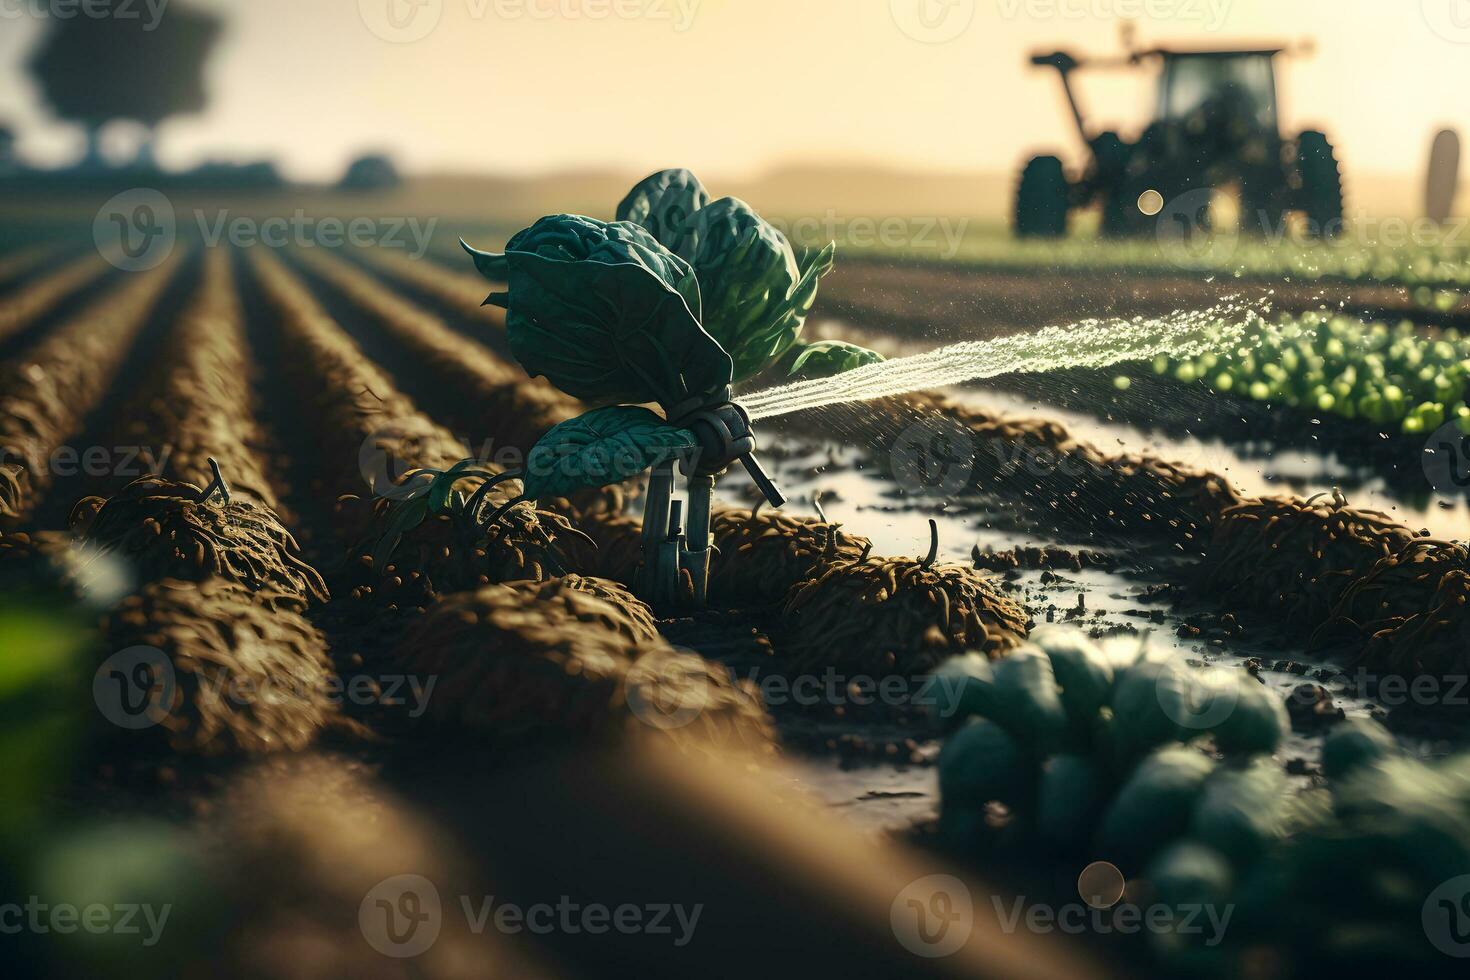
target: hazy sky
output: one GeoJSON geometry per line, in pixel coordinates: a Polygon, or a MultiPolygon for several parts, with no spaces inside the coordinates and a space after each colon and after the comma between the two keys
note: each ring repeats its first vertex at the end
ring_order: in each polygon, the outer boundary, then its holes
{"type": "MultiPolygon", "coordinates": [[[[388,147],[409,169],[523,171],[592,166],[645,171],[675,162],[705,171],[745,175],[780,162],[839,159],[948,170],[1010,171],[1027,152],[1049,146],[1076,152],[1054,76],[1024,64],[1033,49],[1061,46],[1104,54],[1117,53],[1119,14],[1136,14],[1140,42],[1208,45],[1315,39],[1316,54],[1282,65],[1283,109],[1289,127],[1323,126],[1335,137],[1350,171],[1417,174],[1435,127],[1470,124],[1470,0],[236,0],[191,0],[225,13],[229,27],[208,74],[209,106],[203,114],[166,123],[159,154],[169,164],[188,164],[207,156],[276,157],[293,177],[331,177],[360,149],[388,147]]],[[[26,155],[49,163],[80,152],[80,138],[45,115],[22,65],[41,27],[32,11],[78,0],[0,0],[0,118],[17,128],[26,155]]],[[[1145,111],[1147,89],[1140,77],[1083,76],[1084,97],[1098,122],[1136,123],[1145,111]]],[[[161,0],[131,0],[144,18],[161,0]]]]}

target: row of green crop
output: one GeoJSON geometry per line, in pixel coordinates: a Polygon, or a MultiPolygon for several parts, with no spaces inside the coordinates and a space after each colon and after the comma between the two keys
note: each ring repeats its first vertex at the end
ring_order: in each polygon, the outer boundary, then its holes
{"type": "Polygon", "coordinates": [[[1415,435],[1430,433],[1447,421],[1456,421],[1463,432],[1470,433],[1470,337],[1451,327],[1428,337],[1408,321],[1395,326],[1314,312],[1264,327],[1235,350],[1178,361],[1162,355],[1153,361],[1153,371],[1185,383],[1202,382],[1219,392],[1368,422],[1386,431],[1415,435]]]}

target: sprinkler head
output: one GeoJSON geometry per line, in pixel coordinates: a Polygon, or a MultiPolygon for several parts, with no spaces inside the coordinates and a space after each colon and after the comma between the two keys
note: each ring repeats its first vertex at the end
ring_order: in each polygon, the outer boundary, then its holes
{"type": "Polygon", "coordinates": [[[700,452],[684,469],[692,476],[717,476],[738,461],[773,508],[786,503],[786,497],[761,467],[756,457],[756,437],[750,427],[750,418],[743,408],[731,401],[710,406],[701,406],[679,418],[678,424],[691,431],[700,444],[700,452]]]}
{"type": "Polygon", "coordinates": [[[754,454],[756,446],[748,413],[740,404],[728,401],[701,405],[680,415],[674,422],[694,433],[699,445],[698,454],[683,467],[689,475],[714,476],[724,472],[733,462],[740,462],[767,500],[775,507],[781,507],[787,499],[761,466],[754,454]]]}

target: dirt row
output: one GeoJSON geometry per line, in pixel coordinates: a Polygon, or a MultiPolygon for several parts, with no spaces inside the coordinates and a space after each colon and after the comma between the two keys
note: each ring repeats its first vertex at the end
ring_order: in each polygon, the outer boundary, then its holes
{"type": "MultiPolygon", "coordinates": [[[[302,560],[294,541],[268,505],[276,496],[247,440],[254,431],[238,303],[226,255],[208,254],[201,282],[184,284],[193,294],[143,379],[112,377],[178,265],[130,278],[119,295],[44,339],[27,361],[59,387],[50,391],[0,381],[18,416],[49,422],[43,446],[59,447],[59,440],[90,441],[83,424],[102,387],[114,384],[129,393],[126,409],[101,425],[105,444],[159,447],[153,474],[139,479],[115,471],[61,479],[51,492],[59,496],[83,486],[111,495],[80,500],[71,531],[10,534],[2,573],[25,578],[28,569],[65,565],[80,546],[88,564],[113,563],[129,594],[110,605],[100,625],[98,657],[132,657],[117,666],[150,723],[124,743],[133,716],[100,713],[123,728],[94,724],[104,744],[118,746],[130,764],[178,753],[213,756],[301,749],[342,719],[328,698],[333,676],[325,637],[304,617],[309,606],[328,598],[322,577],[302,560]],[[210,481],[209,457],[239,476],[236,494],[210,481]]],[[[41,490],[33,469],[29,487],[41,490]]]]}
{"type": "MultiPolygon", "coordinates": [[[[282,358],[275,367],[283,374],[301,405],[300,415],[315,432],[313,465],[307,467],[308,490],[317,497],[339,501],[335,530],[336,546],[348,549],[359,565],[372,554],[374,539],[381,534],[393,501],[408,496],[396,489],[415,469],[446,470],[471,454],[459,439],[420,410],[379,368],[366,359],[348,335],[331,319],[301,281],[276,257],[255,249],[249,256],[256,281],[276,318],[282,358]]],[[[472,585],[482,575],[486,582],[542,577],[560,566],[556,536],[570,529],[562,518],[523,505],[514,508],[490,549],[475,549],[473,540],[455,542],[459,526],[446,516],[426,521],[403,543],[405,574],[388,577],[411,581],[414,592],[426,600],[434,595],[436,571],[441,576],[437,586],[456,592],[445,578],[463,563],[472,585]],[[438,538],[421,537],[439,531],[438,538]]],[[[490,490],[486,501],[494,508],[513,500],[519,485],[509,481],[490,490]]],[[[478,468],[493,475],[504,471],[488,460],[478,468]]],[[[464,490],[471,493],[478,483],[466,480],[464,490]]],[[[370,574],[362,587],[372,589],[370,574]]]]}
{"type": "Polygon", "coordinates": [[[58,253],[60,249],[55,245],[38,244],[13,249],[0,257],[0,284],[8,284],[13,280],[21,279],[58,253]]]}
{"type": "Polygon", "coordinates": [[[414,375],[430,378],[444,410],[433,413],[460,432],[485,441],[490,452],[510,448],[523,458],[535,441],[554,425],[583,411],[581,404],[541,379],[529,379],[517,365],[507,362],[483,346],[469,342],[432,313],[408,301],[356,266],[317,250],[296,253],[301,262],[344,295],[358,313],[371,319],[412,362],[414,375]]]}
{"type": "Polygon", "coordinates": [[[461,270],[425,259],[415,260],[400,252],[387,249],[360,250],[354,254],[375,271],[437,299],[473,327],[474,335],[503,358],[510,358],[508,341],[505,336],[506,323],[505,310],[499,307],[485,305],[484,300],[491,290],[490,286],[477,272],[461,270]]]}
{"type": "MultiPolygon", "coordinates": [[[[86,417],[101,401],[181,259],[178,255],[157,268],[129,279],[50,332],[27,351],[0,366],[0,521],[13,526],[30,516],[54,479],[53,455],[82,430],[86,417]]],[[[80,265],[71,272],[66,288],[52,288],[57,298],[89,275],[80,265]]],[[[38,305],[31,299],[17,305],[34,310],[38,305]]],[[[21,296],[32,296],[39,285],[23,289],[21,296]]]]}
{"type": "Polygon", "coordinates": [[[1470,300],[1448,314],[1431,313],[1414,301],[1407,286],[1313,282],[1264,282],[1205,275],[1166,277],[1093,272],[1017,272],[968,267],[857,261],[841,262],[823,282],[815,314],[874,324],[910,337],[927,340],[976,340],[1088,318],[1160,316],[1179,310],[1205,309],[1230,300],[1269,305],[1277,312],[1298,313],[1329,307],[1372,318],[1431,320],[1438,323],[1470,316],[1470,300]]]}
{"type": "Polygon", "coordinates": [[[820,425],[876,441],[892,453],[917,441],[944,439],[958,425],[971,435],[977,454],[968,492],[1027,497],[1031,511],[1050,516],[1051,531],[1066,537],[1086,532],[1118,545],[1150,540],[1168,545],[1193,568],[1193,593],[1233,611],[1245,609],[1269,616],[1274,627],[1318,649],[1384,674],[1454,678],[1470,669],[1470,609],[1470,553],[1463,544],[1430,539],[1383,515],[1350,507],[1345,499],[1253,498],[1240,495],[1219,475],[1134,454],[1106,454],[1074,438],[1052,421],[999,418],[933,395],[911,395],[878,404],[878,411],[826,410],[820,425]]]}
{"type": "Polygon", "coordinates": [[[53,308],[67,296],[101,278],[107,268],[103,258],[94,254],[88,254],[32,281],[28,281],[12,292],[0,299],[0,342],[13,338],[53,308]]]}
{"type": "MultiPolygon", "coordinates": [[[[110,445],[144,447],[151,474],[174,482],[209,482],[211,472],[208,459],[218,461],[233,494],[243,494],[274,510],[279,508],[279,500],[260,450],[265,442],[253,406],[251,355],[246,342],[243,313],[228,254],[216,248],[204,251],[201,279],[189,302],[159,346],[147,372],[115,419],[107,420],[106,440],[110,445]]],[[[94,492],[109,496],[114,487],[95,487],[94,492]]],[[[129,472],[112,477],[127,482],[129,472]]]]}

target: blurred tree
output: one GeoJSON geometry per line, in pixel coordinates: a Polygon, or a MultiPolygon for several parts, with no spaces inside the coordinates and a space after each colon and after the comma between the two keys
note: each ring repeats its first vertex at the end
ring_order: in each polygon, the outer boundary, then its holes
{"type": "Polygon", "coordinates": [[[141,123],[149,132],[139,150],[139,162],[151,161],[152,130],[167,116],[198,111],[204,106],[203,64],[219,33],[220,23],[217,17],[170,2],[156,17],[132,0],[89,0],[89,15],[53,19],[29,65],[53,111],[60,117],[84,125],[88,136],[87,164],[100,165],[100,129],[116,119],[141,123]]]}
{"type": "Polygon", "coordinates": [[[13,131],[7,126],[0,124],[0,173],[8,172],[15,167],[16,163],[14,152],[15,137],[13,131]]]}
{"type": "Polygon", "coordinates": [[[382,190],[398,186],[402,182],[397,169],[391,158],[383,154],[374,153],[360,156],[353,160],[346,170],[339,183],[341,189],[359,191],[382,190]]]}

